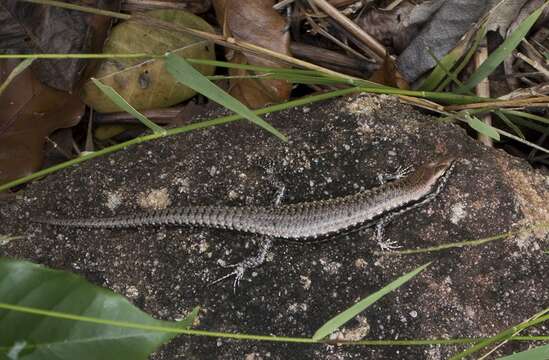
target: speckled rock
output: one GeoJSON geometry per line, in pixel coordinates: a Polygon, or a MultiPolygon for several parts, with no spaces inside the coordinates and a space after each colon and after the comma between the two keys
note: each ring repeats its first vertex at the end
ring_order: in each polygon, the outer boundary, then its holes
{"type": "MultiPolygon", "coordinates": [[[[445,190],[434,201],[394,220],[386,229],[386,236],[406,249],[434,246],[496,235],[520,226],[549,222],[549,179],[522,161],[477,143],[458,125],[438,121],[390,97],[361,95],[288,110],[265,118],[290,136],[286,144],[251,124],[240,122],[151,142],[54,174],[25,188],[13,201],[0,203],[1,233],[24,236],[0,247],[0,253],[79,273],[94,283],[114,290],[157,318],[177,319],[197,305],[202,307],[197,328],[218,331],[307,337],[334,315],[421,264],[432,261],[432,265],[412,281],[373,305],[347,326],[344,336],[349,338],[386,339],[457,338],[490,336],[529,317],[549,304],[548,257],[542,253],[549,247],[546,231],[531,232],[481,245],[416,255],[379,255],[370,229],[322,244],[302,246],[278,242],[266,264],[249,275],[234,294],[231,280],[212,286],[207,284],[226,273],[218,262],[235,263],[256,252],[259,238],[230,231],[165,227],[135,230],[96,230],[60,228],[31,224],[28,219],[47,214],[58,217],[108,216],[190,204],[271,205],[282,186],[285,190],[284,204],[345,195],[377,185],[377,174],[392,172],[400,166],[417,165],[451,153],[461,159],[445,190]]],[[[464,347],[354,347],[251,342],[180,336],[153,355],[154,359],[443,359],[464,347]]],[[[501,354],[528,348],[526,343],[510,342],[497,350],[501,354]]],[[[531,334],[547,333],[547,329],[539,325],[531,334]]]]}

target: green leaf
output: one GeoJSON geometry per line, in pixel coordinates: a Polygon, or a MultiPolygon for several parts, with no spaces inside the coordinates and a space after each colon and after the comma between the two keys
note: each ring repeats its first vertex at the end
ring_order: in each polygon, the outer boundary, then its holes
{"type": "Polygon", "coordinates": [[[154,319],[134,306],[121,296],[109,291],[90,284],[80,277],[68,272],[53,270],[27,262],[4,259],[0,260],[0,329],[10,329],[0,335],[0,359],[9,354],[20,360],[50,360],[77,359],[81,360],[110,359],[147,359],[150,353],[162,344],[178,334],[174,332],[153,331],[137,327],[121,327],[120,323],[136,323],[143,326],[154,326],[177,330],[190,327],[195,310],[185,321],[179,322],[162,321],[154,319]],[[77,320],[88,319],[85,323],[77,320]],[[54,312],[57,317],[50,317],[54,312]]]}
{"type": "Polygon", "coordinates": [[[176,80],[209,98],[210,99],[231,110],[268,131],[282,140],[287,142],[287,137],[281,133],[276,129],[258,116],[243,104],[220,88],[191,66],[187,61],[173,53],[166,54],[166,67],[168,71],[176,80]]]}
{"type": "Polygon", "coordinates": [[[545,4],[524,19],[521,23],[505,41],[487,58],[462,86],[457,89],[455,93],[465,93],[471,90],[484,79],[490,75],[512,52],[525,36],[538,19],[547,4],[545,4]]]}
{"type": "Polygon", "coordinates": [[[336,330],[371,305],[389,293],[400,287],[421,272],[431,264],[427,263],[404,275],[398,278],[381,289],[365,298],[333,318],[329,320],[316,331],[312,338],[315,341],[321,340],[336,330]]]}
{"type": "Polygon", "coordinates": [[[468,121],[468,125],[472,128],[478,132],[482,134],[498,141],[500,141],[500,136],[498,132],[491,126],[479,120],[477,117],[466,114],[465,117],[468,121]]]}
{"type": "Polygon", "coordinates": [[[518,136],[523,139],[525,139],[525,137],[520,128],[511,121],[503,112],[498,109],[494,110],[494,114],[495,114],[518,136]]]}
{"type": "Polygon", "coordinates": [[[541,346],[525,351],[502,357],[496,360],[545,360],[549,359],[549,344],[541,346]]]}
{"type": "MultiPolygon", "coordinates": [[[[469,63],[471,59],[476,52],[482,40],[486,35],[487,31],[487,27],[485,22],[476,33],[474,38],[473,43],[467,52],[466,52],[461,61],[455,68],[453,71],[455,78],[469,63]]],[[[448,85],[452,81],[452,77],[448,77],[442,81],[437,87],[434,91],[443,91],[448,85]]],[[[459,84],[460,87],[463,84],[459,84]]]]}
{"type": "Polygon", "coordinates": [[[28,67],[30,66],[35,59],[33,58],[28,58],[30,59],[25,59],[18,64],[11,72],[0,86],[0,95],[1,95],[11,82],[28,67]]]}
{"type": "Polygon", "coordinates": [[[537,325],[549,320],[549,315],[547,315],[549,308],[547,308],[535,314],[535,315],[519,324],[509,328],[499,333],[495,336],[482,340],[475,344],[471,347],[449,358],[449,360],[458,360],[463,359],[497,342],[502,342],[511,339],[525,329],[529,327],[537,325]]]}
{"type": "Polygon", "coordinates": [[[430,49],[428,49],[431,56],[436,61],[437,65],[431,72],[425,80],[419,87],[420,90],[429,91],[435,90],[437,86],[445,77],[449,75],[449,70],[453,68],[463,53],[464,49],[463,50],[464,45],[460,45],[452,50],[447,54],[439,61],[430,49]]]}
{"type": "Polygon", "coordinates": [[[549,118],[546,118],[538,115],[532,114],[526,112],[513,110],[507,110],[503,109],[500,111],[508,115],[513,115],[533,120],[541,122],[545,124],[549,124],[549,118]]]}
{"type": "Polygon", "coordinates": [[[164,133],[167,131],[156,124],[142,114],[128,103],[125,99],[114,90],[111,86],[105,85],[95,78],[90,78],[100,90],[115,104],[122,110],[130,114],[139,120],[142,124],[146,126],[150,129],[155,133],[164,133]]]}

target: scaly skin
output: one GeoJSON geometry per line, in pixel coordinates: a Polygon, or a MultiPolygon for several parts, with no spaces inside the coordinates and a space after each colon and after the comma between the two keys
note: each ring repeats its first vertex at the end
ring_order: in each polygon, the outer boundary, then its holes
{"type": "Polygon", "coordinates": [[[392,217],[421,205],[434,198],[443,188],[455,164],[455,158],[444,158],[423,165],[405,177],[369,190],[338,198],[272,207],[235,207],[213,206],[191,206],[109,218],[71,219],[37,219],[36,222],[62,226],[98,228],[126,228],[163,225],[182,226],[195,226],[226,229],[250,233],[263,236],[303,242],[321,240],[371,225],[386,217],[392,217]]]}

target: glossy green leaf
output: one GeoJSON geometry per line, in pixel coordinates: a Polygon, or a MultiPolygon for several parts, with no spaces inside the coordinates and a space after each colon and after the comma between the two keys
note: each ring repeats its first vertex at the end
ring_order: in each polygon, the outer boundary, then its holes
{"type": "Polygon", "coordinates": [[[463,85],[456,90],[456,93],[465,93],[471,90],[484,79],[488,77],[512,52],[525,36],[538,19],[547,4],[544,4],[525,19],[521,23],[499,47],[493,52],[489,56],[469,78],[463,85]]]}
{"type": "Polygon", "coordinates": [[[90,284],[80,277],[67,272],[49,269],[29,262],[0,259],[0,327],[2,335],[0,339],[0,359],[9,356],[22,360],[50,360],[77,359],[82,360],[111,359],[124,360],[148,359],[149,353],[178,334],[135,327],[113,326],[113,323],[135,323],[145,326],[182,329],[190,327],[193,319],[191,315],[183,322],[172,322],[156,320],[134,306],[122,296],[90,284]],[[57,317],[44,316],[48,312],[52,312],[65,314],[57,317]],[[80,316],[94,321],[73,321],[80,316]],[[23,308],[27,308],[26,312],[21,312],[23,308]]]}
{"type": "Polygon", "coordinates": [[[122,110],[130,114],[139,120],[143,124],[156,133],[162,133],[166,131],[166,130],[156,124],[149,119],[133,107],[120,95],[110,86],[102,84],[100,81],[94,78],[90,78],[94,83],[108,98],[122,110]]]}
{"type": "Polygon", "coordinates": [[[500,141],[500,136],[496,129],[489,125],[479,120],[477,117],[466,114],[465,117],[467,119],[468,123],[469,126],[478,132],[482,134],[498,141],[500,141]]]}
{"type": "Polygon", "coordinates": [[[549,344],[537,347],[532,349],[496,359],[498,360],[545,360],[549,359],[549,344]]]}
{"type": "Polygon", "coordinates": [[[365,298],[341,313],[329,320],[316,331],[312,339],[316,341],[320,340],[327,336],[333,332],[377,301],[386,295],[395,290],[410,280],[430,265],[430,263],[427,263],[404,275],[398,278],[381,289],[365,298]]]}
{"type": "Polygon", "coordinates": [[[252,122],[268,131],[282,140],[287,142],[287,137],[281,133],[271,125],[262,119],[247,107],[239,101],[220,88],[191,66],[187,61],[173,53],[166,54],[166,66],[169,73],[178,81],[199,93],[242,116],[252,122]]]}

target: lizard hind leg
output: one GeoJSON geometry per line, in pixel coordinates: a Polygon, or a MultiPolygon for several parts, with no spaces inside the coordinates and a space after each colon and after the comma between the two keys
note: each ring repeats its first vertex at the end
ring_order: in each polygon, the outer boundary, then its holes
{"type": "Polygon", "coordinates": [[[378,245],[381,249],[383,251],[388,251],[396,249],[401,247],[396,241],[392,241],[387,239],[384,239],[384,228],[387,223],[393,218],[391,217],[387,219],[383,219],[376,224],[375,227],[375,235],[376,241],[378,245]]]}
{"type": "Polygon", "coordinates": [[[246,270],[255,268],[260,266],[265,263],[268,254],[273,242],[271,237],[262,237],[259,252],[254,256],[247,258],[240,262],[235,264],[225,265],[222,267],[229,268],[233,268],[235,270],[214,281],[209,285],[213,285],[233,276],[235,277],[233,284],[233,290],[235,293],[240,281],[244,276],[246,270]]]}

